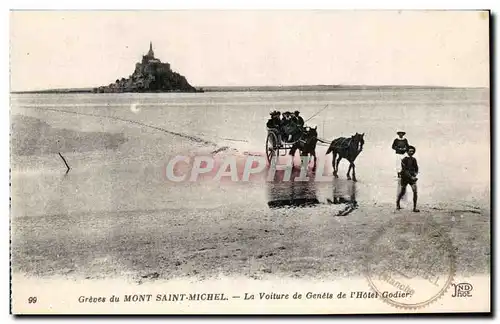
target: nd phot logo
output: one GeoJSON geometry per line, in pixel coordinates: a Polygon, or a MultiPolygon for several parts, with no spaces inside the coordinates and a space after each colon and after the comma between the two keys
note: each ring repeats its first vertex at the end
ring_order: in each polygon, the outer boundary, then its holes
{"type": "Polygon", "coordinates": [[[473,290],[473,286],[471,284],[467,283],[460,283],[458,284],[452,284],[454,291],[453,295],[450,297],[472,297],[471,292],[473,290]]]}

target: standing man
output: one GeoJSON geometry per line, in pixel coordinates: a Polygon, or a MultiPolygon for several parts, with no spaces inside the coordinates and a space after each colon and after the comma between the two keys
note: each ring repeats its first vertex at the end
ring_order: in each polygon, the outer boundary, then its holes
{"type": "Polygon", "coordinates": [[[417,200],[418,196],[417,191],[417,187],[416,183],[418,179],[416,177],[419,171],[417,161],[413,156],[416,150],[414,146],[409,146],[408,151],[408,156],[403,158],[401,164],[401,190],[397,198],[396,206],[397,205],[397,210],[401,209],[400,205],[400,201],[406,193],[406,188],[408,184],[411,186],[413,193],[413,212],[420,212],[417,208],[417,200]]]}
{"type": "Polygon", "coordinates": [[[408,151],[409,145],[408,140],[404,137],[406,133],[403,131],[398,131],[397,133],[398,137],[394,140],[392,145],[392,149],[395,150],[396,155],[397,167],[397,173],[399,179],[401,176],[401,162],[404,157],[405,153],[408,151]]]}

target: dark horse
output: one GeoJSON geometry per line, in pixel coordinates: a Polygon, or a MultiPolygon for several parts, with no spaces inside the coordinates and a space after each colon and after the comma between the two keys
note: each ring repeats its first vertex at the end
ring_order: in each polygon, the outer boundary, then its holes
{"type": "Polygon", "coordinates": [[[359,134],[357,133],[349,138],[341,137],[333,140],[328,149],[326,155],[332,152],[333,156],[332,164],[333,168],[333,175],[338,179],[338,167],[341,160],[343,158],[347,159],[350,163],[349,168],[347,174],[347,179],[351,180],[350,174],[351,168],[353,172],[352,180],[356,181],[355,166],[354,162],[357,157],[363,148],[364,142],[364,134],[359,134]],[[336,159],[338,153],[338,159],[336,159]]]}
{"type": "Polygon", "coordinates": [[[307,158],[310,154],[314,159],[314,164],[313,168],[316,168],[316,161],[317,159],[315,150],[317,145],[318,139],[317,127],[313,128],[306,127],[300,138],[292,147],[289,152],[292,157],[295,155],[297,148],[300,152],[301,157],[306,156],[307,158]]]}

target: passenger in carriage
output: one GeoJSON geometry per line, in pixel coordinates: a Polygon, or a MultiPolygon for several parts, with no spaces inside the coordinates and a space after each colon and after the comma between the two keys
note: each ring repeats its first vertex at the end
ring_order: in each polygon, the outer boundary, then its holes
{"type": "Polygon", "coordinates": [[[268,128],[275,128],[280,129],[281,127],[280,112],[278,111],[274,111],[270,113],[271,117],[266,124],[268,128]]]}
{"type": "Polygon", "coordinates": [[[287,112],[283,113],[284,118],[282,122],[283,128],[284,138],[286,138],[288,142],[293,142],[291,141],[297,140],[300,133],[300,128],[298,127],[297,120],[293,118],[291,112],[285,111],[287,112]]]}
{"type": "Polygon", "coordinates": [[[272,111],[274,112],[270,112],[270,117],[267,122],[266,125],[267,128],[273,128],[275,124],[275,120],[274,113],[276,112],[272,111]]]}
{"type": "Polygon", "coordinates": [[[297,109],[294,113],[294,117],[296,120],[297,124],[299,127],[303,127],[304,125],[304,120],[300,115],[300,113],[297,109]]]}
{"type": "Polygon", "coordinates": [[[287,140],[288,142],[289,134],[290,116],[288,111],[285,111],[282,118],[281,123],[282,128],[281,129],[283,139],[287,140]]]}
{"type": "Polygon", "coordinates": [[[278,130],[278,141],[280,142],[282,141],[283,133],[283,125],[284,115],[282,119],[282,115],[280,111],[275,111],[276,125],[277,125],[276,127],[278,130]]]}

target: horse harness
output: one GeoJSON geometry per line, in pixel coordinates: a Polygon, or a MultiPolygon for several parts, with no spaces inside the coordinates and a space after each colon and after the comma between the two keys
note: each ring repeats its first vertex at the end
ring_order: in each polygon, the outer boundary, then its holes
{"type": "Polygon", "coordinates": [[[340,138],[338,142],[340,142],[341,145],[337,145],[337,143],[335,143],[334,147],[341,148],[348,148],[351,144],[351,142],[352,138],[340,138]]]}

